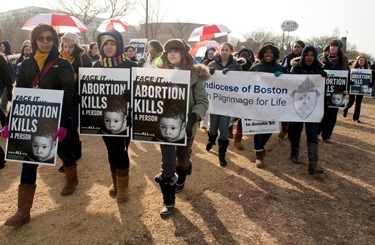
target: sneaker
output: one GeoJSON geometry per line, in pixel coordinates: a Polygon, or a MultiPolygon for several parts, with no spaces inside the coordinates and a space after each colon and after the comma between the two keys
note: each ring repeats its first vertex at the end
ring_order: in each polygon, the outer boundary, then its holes
{"type": "Polygon", "coordinates": [[[323,139],[323,142],[330,144],[333,142],[329,139],[323,139]]]}
{"type": "Polygon", "coordinates": [[[360,123],[362,122],[358,119],[355,120],[353,120],[353,122],[360,123]]]}

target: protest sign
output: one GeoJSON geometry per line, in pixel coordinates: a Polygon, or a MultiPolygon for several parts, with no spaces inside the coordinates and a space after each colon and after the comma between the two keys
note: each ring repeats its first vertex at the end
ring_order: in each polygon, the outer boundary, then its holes
{"type": "Polygon", "coordinates": [[[224,75],[220,72],[215,72],[205,84],[204,86],[207,92],[207,96],[209,100],[209,113],[234,117],[244,117],[264,121],[274,121],[315,122],[320,122],[323,116],[324,106],[324,80],[322,76],[318,75],[294,75],[284,74],[277,78],[273,74],[257,72],[229,71],[224,75]]]}
{"type": "Polygon", "coordinates": [[[127,120],[129,104],[125,100],[123,95],[125,92],[130,93],[130,69],[120,68],[79,68],[79,92],[81,99],[79,114],[79,122],[80,134],[84,135],[109,136],[118,137],[129,136],[129,131],[127,123],[127,120]]]}
{"type": "Polygon", "coordinates": [[[371,90],[370,85],[372,81],[372,70],[370,69],[351,69],[350,72],[350,83],[349,92],[350,94],[359,95],[371,95],[371,90]]]}
{"type": "Polygon", "coordinates": [[[7,140],[6,149],[6,160],[27,163],[55,166],[58,141],[52,138],[57,131],[60,124],[61,112],[64,91],[60,90],[55,90],[23,88],[15,88],[10,112],[9,125],[8,123],[10,136],[7,140]]]}
{"type": "Polygon", "coordinates": [[[325,80],[326,87],[325,92],[325,99],[329,108],[341,108],[345,107],[346,100],[345,97],[344,91],[348,90],[347,89],[348,75],[348,71],[344,70],[326,70],[327,74],[327,76],[325,80]]]}
{"type": "Polygon", "coordinates": [[[137,59],[138,60],[145,57],[145,53],[147,46],[147,39],[141,38],[139,39],[130,39],[129,44],[129,46],[133,46],[135,49],[135,56],[137,59]]]}
{"type": "Polygon", "coordinates": [[[244,135],[249,134],[260,134],[275,133],[279,133],[279,123],[275,121],[262,121],[250,119],[241,119],[242,121],[242,132],[244,135]]]}
{"type": "Polygon", "coordinates": [[[186,128],[189,99],[190,71],[162,69],[144,68],[132,68],[132,96],[133,118],[132,140],[136,141],[175,145],[186,145],[186,128]]]}

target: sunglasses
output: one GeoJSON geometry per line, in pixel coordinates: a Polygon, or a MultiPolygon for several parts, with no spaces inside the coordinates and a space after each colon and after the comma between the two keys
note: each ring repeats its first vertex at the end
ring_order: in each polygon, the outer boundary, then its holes
{"type": "Polygon", "coordinates": [[[37,38],[36,36],[36,40],[40,42],[44,42],[42,41],[47,40],[47,42],[52,42],[56,39],[52,36],[45,36],[47,37],[42,36],[38,36],[37,38]]]}

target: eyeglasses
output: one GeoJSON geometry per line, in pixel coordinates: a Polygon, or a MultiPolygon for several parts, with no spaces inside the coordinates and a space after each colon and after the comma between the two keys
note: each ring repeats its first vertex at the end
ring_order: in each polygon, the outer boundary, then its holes
{"type": "Polygon", "coordinates": [[[42,41],[47,40],[47,42],[52,42],[56,39],[52,36],[45,36],[47,37],[42,36],[38,36],[37,38],[36,36],[36,40],[40,42],[44,42],[42,41]]]}

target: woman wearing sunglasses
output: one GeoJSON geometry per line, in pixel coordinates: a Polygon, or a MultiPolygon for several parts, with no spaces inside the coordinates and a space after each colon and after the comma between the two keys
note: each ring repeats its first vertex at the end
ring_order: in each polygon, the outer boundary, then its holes
{"type": "MultiPolygon", "coordinates": [[[[33,55],[22,63],[17,79],[17,87],[60,90],[64,91],[61,121],[58,131],[54,134],[54,138],[59,140],[58,155],[62,161],[64,166],[67,180],[60,194],[60,195],[65,196],[72,194],[78,184],[76,164],[75,158],[68,145],[69,138],[70,118],[74,95],[74,72],[71,64],[65,59],[60,57],[58,49],[58,35],[52,26],[45,24],[40,24],[31,32],[31,42],[33,51],[33,55]]],[[[37,170],[39,165],[23,163],[20,183],[18,191],[18,209],[14,216],[6,220],[5,225],[12,226],[21,226],[30,221],[30,210],[32,206],[36,187],[37,170]]],[[[9,137],[8,127],[6,125],[1,134],[5,138],[9,137]]]]}

